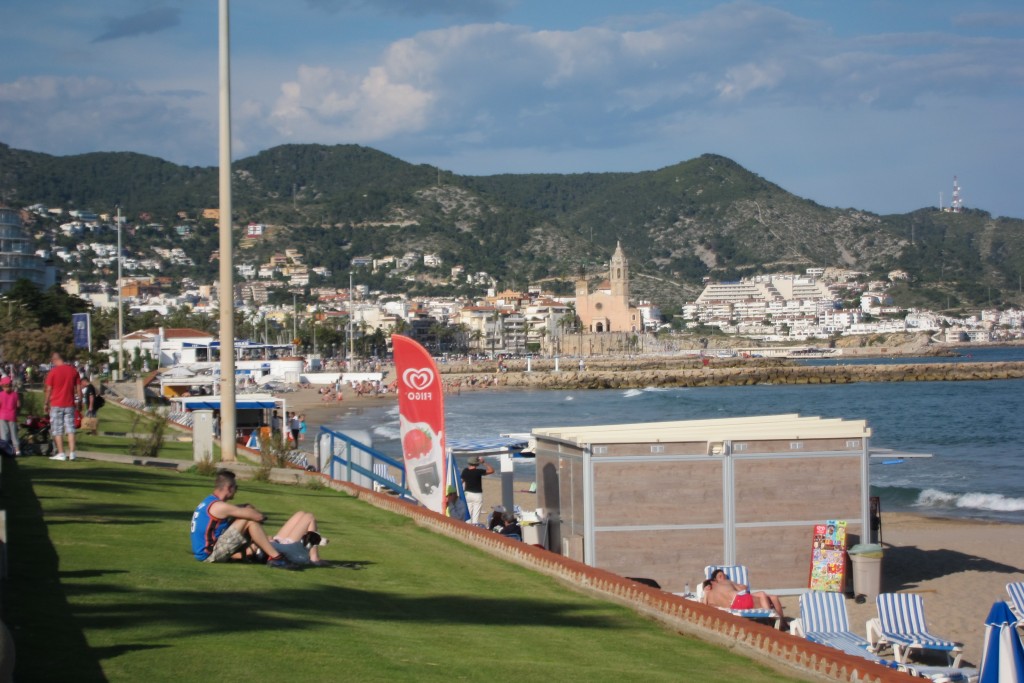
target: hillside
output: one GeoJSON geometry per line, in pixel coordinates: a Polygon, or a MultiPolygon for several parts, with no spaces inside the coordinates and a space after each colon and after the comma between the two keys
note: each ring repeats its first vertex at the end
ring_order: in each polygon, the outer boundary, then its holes
{"type": "MultiPolygon", "coordinates": [[[[880,276],[899,267],[911,274],[911,282],[897,289],[898,303],[945,307],[1023,301],[1020,284],[1024,270],[1024,220],[998,218],[974,209],[956,215],[926,208],[906,215],[881,216],[857,210],[827,208],[796,196],[723,157],[709,154],[659,170],[635,173],[535,174],[464,177],[424,165],[414,165],[369,148],[353,145],[285,145],[235,162],[235,225],[258,220],[274,227],[267,241],[238,255],[241,262],[255,262],[287,246],[301,249],[311,266],[327,266],[340,278],[354,256],[400,255],[411,250],[439,253],[446,267],[459,264],[468,272],[487,271],[503,285],[524,288],[530,280],[600,274],[617,240],[621,240],[631,260],[637,295],[671,305],[698,293],[704,276],[722,280],[770,270],[801,271],[810,266],[843,266],[880,276]]],[[[103,212],[120,203],[131,217],[145,212],[168,227],[180,211],[197,217],[204,208],[217,206],[217,169],[184,167],[134,153],[99,153],[59,157],[0,146],[0,196],[15,207],[35,203],[103,212]]],[[[196,260],[199,277],[207,274],[211,240],[159,235],[160,242],[181,245],[196,260]]],[[[434,274],[421,272],[417,286],[427,288],[434,274]]]]}

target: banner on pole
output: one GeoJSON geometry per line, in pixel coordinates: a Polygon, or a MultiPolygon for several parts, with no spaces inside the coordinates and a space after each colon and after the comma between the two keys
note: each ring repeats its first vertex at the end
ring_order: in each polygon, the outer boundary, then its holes
{"type": "Polygon", "coordinates": [[[420,503],[432,510],[443,514],[446,482],[446,455],[442,382],[434,361],[426,349],[410,338],[400,335],[393,335],[392,340],[397,379],[401,438],[406,477],[410,491],[420,503]]]}
{"type": "Polygon", "coordinates": [[[80,349],[88,349],[91,353],[91,321],[89,313],[74,313],[72,316],[73,338],[74,347],[80,349]]]}

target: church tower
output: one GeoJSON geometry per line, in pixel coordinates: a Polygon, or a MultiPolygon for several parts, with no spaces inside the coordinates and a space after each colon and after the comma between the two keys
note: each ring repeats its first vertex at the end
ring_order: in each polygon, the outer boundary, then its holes
{"type": "Polygon", "coordinates": [[[616,249],[610,261],[609,273],[609,277],[611,292],[611,296],[616,299],[621,299],[627,306],[629,297],[628,275],[628,262],[621,247],[621,243],[617,241],[616,249]]]}

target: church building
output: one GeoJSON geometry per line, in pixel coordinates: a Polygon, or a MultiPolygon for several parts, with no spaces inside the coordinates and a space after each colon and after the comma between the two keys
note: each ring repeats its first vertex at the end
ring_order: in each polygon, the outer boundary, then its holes
{"type": "Polygon", "coordinates": [[[608,280],[600,285],[596,291],[591,293],[586,278],[579,279],[576,283],[576,311],[584,329],[591,332],[637,332],[642,330],[641,314],[637,308],[629,305],[628,262],[621,248],[622,244],[618,243],[609,265],[608,280]]]}

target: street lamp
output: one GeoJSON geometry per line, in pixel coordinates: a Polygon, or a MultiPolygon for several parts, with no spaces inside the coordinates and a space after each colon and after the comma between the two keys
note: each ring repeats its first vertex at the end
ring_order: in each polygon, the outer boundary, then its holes
{"type": "Polygon", "coordinates": [[[118,204],[116,217],[117,223],[117,277],[118,299],[118,369],[119,381],[124,381],[123,319],[123,294],[122,271],[122,227],[121,208],[118,204]]]}

